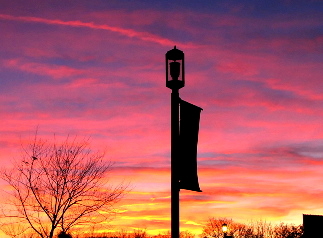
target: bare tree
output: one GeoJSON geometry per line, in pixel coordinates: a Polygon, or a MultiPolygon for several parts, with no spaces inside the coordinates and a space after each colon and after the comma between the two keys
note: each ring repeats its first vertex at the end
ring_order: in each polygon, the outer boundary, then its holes
{"type": "Polygon", "coordinates": [[[228,230],[228,235],[232,235],[238,231],[240,231],[241,230],[243,225],[233,222],[233,220],[232,219],[224,218],[209,218],[208,222],[206,224],[203,229],[202,237],[207,237],[222,238],[223,236],[222,226],[223,224],[227,224],[228,230]]]}
{"type": "Polygon", "coordinates": [[[5,216],[13,216],[18,220],[26,222],[30,228],[41,238],[52,238],[57,228],[66,234],[72,227],[79,225],[86,225],[105,221],[110,218],[113,211],[113,205],[121,199],[127,188],[123,183],[113,187],[107,185],[108,181],[107,176],[112,166],[111,162],[107,162],[103,161],[104,154],[97,152],[92,152],[89,147],[87,140],[78,141],[77,138],[72,139],[68,137],[63,142],[59,143],[55,141],[52,143],[36,138],[27,147],[23,147],[23,154],[22,159],[17,162],[13,169],[2,171],[0,177],[6,181],[12,189],[9,192],[12,196],[11,204],[15,210],[5,214],[5,216]]]}
{"type": "Polygon", "coordinates": [[[301,225],[295,226],[297,225],[291,225],[283,223],[279,223],[281,224],[275,226],[274,230],[275,236],[275,238],[298,238],[302,236],[303,234],[303,226],[301,225]]]}
{"type": "Polygon", "coordinates": [[[133,238],[146,238],[147,236],[147,234],[146,229],[141,229],[137,228],[139,229],[134,229],[132,235],[133,238]]]}
{"type": "Polygon", "coordinates": [[[181,231],[180,234],[180,238],[194,238],[195,236],[195,234],[187,230],[185,231],[181,231]]]}
{"type": "Polygon", "coordinates": [[[24,223],[20,223],[16,221],[13,221],[9,218],[7,218],[6,221],[6,223],[1,223],[0,228],[5,234],[12,237],[13,238],[20,237],[28,228],[26,224],[24,223]]]}
{"type": "Polygon", "coordinates": [[[260,220],[259,221],[251,222],[248,225],[249,228],[252,232],[253,236],[250,237],[259,238],[274,238],[274,229],[271,223],[266,221],[260,220]]]}
{"type": "Polygon", "coordinates": [[[235,222],[231,219],[225,218],[209,218],[209,219],[205,226],[203,230],[202,237],[207,237],[222,238],[224,234],[223,235],[222,226],[223,224],[227,224],[228,230],[228,235],[232,236],[236,238],[272,238],[271,233],[271,229],[272,231],[271,225],[265,222],[261,222],[251,223],[247,225],[235,222]]]}

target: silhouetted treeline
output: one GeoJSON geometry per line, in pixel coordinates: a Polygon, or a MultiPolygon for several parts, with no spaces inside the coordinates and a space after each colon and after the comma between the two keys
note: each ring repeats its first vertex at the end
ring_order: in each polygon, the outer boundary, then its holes
{"type": "MultiPolygon", "coordinates": [[[[261,221],[250,222],[246,224],[235,222],[231,219],[223,218],[210,218],[204,226],[202,234],[195,234],[188,231],[184,231],[180,233],[180,238],[223,238],[222,225],[227,223],[228,230],[227,234],[235,238],[301,238],[303,233],[303,228],[301,225],[297,225],[282,223],[274,225],[269,222],[261,221]]],[[[143,229],[136,229],[131,231],[121,230],[115,232],[103,233],[96,233],[95,229],[91,233],[79,231],[75,231],[68,234],[61,233],[56,237],[61,238],[171,238],[171,233],[169,231],[155,235],[150,235],[149,230],[143,229]]],[[[29,238],[36,238],[37,235],[31,233],[20,236],[16,236],[14,237],[29,238]]]]}
{"type": "MultiPolygon", "coordinates": [[[[258,221],[250,222],[246,224],[235,222],[231,219],[223,218],[210,218],[204,226],[202,234],[198,235],[192,233],[188,231],[181,232],[180,238],[223,238],[224,235],[222,230],[222,226],[224,223],[227,224],[228,230],[227,235],[232,236],[235,238],[300,238],[303,234],[303,229],[302,225],[286,224],[287,223],[274,224],[264,221],[258,221]]],[[[94,235],[83,238],[171,238],[170,232],[161,233],[154,236],[148,235],[149,231],[139,229],[132,232],[119,231],[119,232],[102,235],[94,235]]],[[[82,238],[80,237],[72,237],[75,238],[82,238]]]]}
{"type": "MultiPolygon", "coordinates": [[[[260,221],[250,222],[246,224],[235,222],[231,219],[223,218],[210,218],[206,223],[203,229],[203,233],[199,235],[194,234],[188,231],[184,231],[180,233],[180,238],[223,238],[222,225],[227,223],[228,231],[227,235],[233,236],[235,238],[300,238],[303,233],[303,228],[301,225],[297,225],[282,223],[274,225],[269,222],[264,221],[260,221]]],[[[112,233],[98,234],[92,233],[91,235],[78,233],[73,235],[73,238],[171,238],[170,231],[158,234],[159,235],[149,235],[149,230],[143,229],[135,229],[137,230],[129,231],[122,230],[112,233]]]]}
{"type": "Polygon", "coordinates": [[[276,225],[271,224],[270,222],[262,221],[251,222],[247,224],[239,223],[235,222],[231,219],[223,218],[210,218],[204,227],[202,235],[202,238],[223,238],[222,225],[227,223],[228,230],[227,235],[233,236],[235,238],[300,238],[303,234],[303,229],[302,225],[297,225],[281,223],[276,225]]]}

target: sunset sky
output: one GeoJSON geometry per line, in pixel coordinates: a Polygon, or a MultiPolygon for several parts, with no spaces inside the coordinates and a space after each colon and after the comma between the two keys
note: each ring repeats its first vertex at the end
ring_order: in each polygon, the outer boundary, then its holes
{"type": "MultiPolygon", "coordinates": [[[[38,127],[38,133],[42,138],[64,137],[71,135],[90,137],[93,150],[106,150],[106,160],[116,161],[111,175],[113,182],[124,181],[131,184],[132,189],[118,207],[118,213],[108,229],[122,229],[146,228],[152,235],[170,229],[170,91],[165,85],[165,53],[175,46],[185,52],[186,84],[180,91],[181,98],[203,108],[201,115],[198,154],[199,181],[202,193],[181,190],[181,229],[201,234],[204,223],[211,217],[227,217],[243,223],[262,219],[271,222],[302,223],[302,214],[323,214],[323,2],[319,0],[239,0],[201,1],[185,0],[110,0],[46,1],[0,0],[0,153],[1,167],[10,166],[10,161],[18,157],[21,145],[32,138],[38,127]]],[[[1,181],[1,191],[7,188],[1,181]]]]}

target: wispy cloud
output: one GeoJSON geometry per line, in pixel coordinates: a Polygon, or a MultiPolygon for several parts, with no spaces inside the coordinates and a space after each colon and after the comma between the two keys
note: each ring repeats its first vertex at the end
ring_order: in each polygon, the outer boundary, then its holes
{"type": "Polygon", "coordinates": [[[39,75],[45,76],[49,76],[55,79],[66,78],[70,78],[74,76],[78,76],[83,75],[85,71],[84,70],[80,70],[63,65],[62,66],[56,65],[50,65],[42,63],[25,62],[19,59],[11,59],[9,60],[5,60],[3,63],[4,66],[10,68],[36,74],[39,75]]]}
{"type": "MultiPolygon", "coordinates": [[[[118,27],[115,27],[104,24],[96,24],[92,22],[83,22],[78,20],[72,21],[65,21],[56,19],[54,20],[36,17],[26,16],[16,16],[4,14],[0,14],[0,18],[4,20],[21,21],[26,22],[30,22],[46,24],[55,25],[61,25],[71,27],[81,27],[93,29],[104,30],[113,32],[132,38],[134,37],[142,40],[156,43],[161,45],[168,46],[172,46],[177,45],[180,43],[164,38],[163,38],[153,34],[145,32],[140,32],[130,29],[126,29],[118,27]]],[[[182,43],[179,44],[183,45],[182,43]]]]}

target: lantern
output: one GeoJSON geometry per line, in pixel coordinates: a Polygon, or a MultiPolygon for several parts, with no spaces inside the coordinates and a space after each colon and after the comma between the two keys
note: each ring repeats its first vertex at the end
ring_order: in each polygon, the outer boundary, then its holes
{"type": "Polygon", "coordinates": [[[222,230],[224,234],[226,234],[228,230],[227,224],[224,223],[222,226],[222,230]]]}
{"type": "Polygon", "coordinates": [[[171,50],[166,53],[166,87],[170,88],[171,89],[177,89],[177,90],[183,87],[184,87],[185,83],[184,72],[184,55],[183,51],[176,49],[176,46],[171,50]]]}

